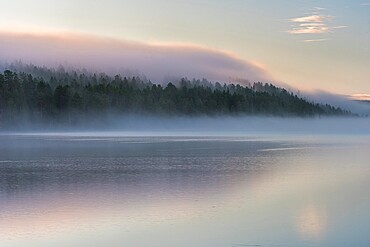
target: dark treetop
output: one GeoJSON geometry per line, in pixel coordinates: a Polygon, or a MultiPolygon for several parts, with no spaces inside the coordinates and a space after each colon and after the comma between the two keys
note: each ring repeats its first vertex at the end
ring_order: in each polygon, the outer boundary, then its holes
{"type": "Polygon", "coordinates": [[[286,90],[270,84],[257,83],[247,86],[228,84],[211,83],[205,81],[182,79],[174,84],[170,82],[165,86],[154,84],[147,80],[139,77],[122,77],[118,75],[112,77],[105,74],[96,74],[85,72],[67,72],[63,69],[53,70],[34,66],[27,72],[13,72],[6,69],[0,76],[0,127],[19,124],[25,121],[76,124],[93,117],[103,119],[106,115],[111,113],[123,115],[133,113],[157,115],[171,115],[190,116],[207,115],[211,116],[220,115],[259,115],[282,116],[298,116],[351,115],[347,111],[327,105],[312,103],[286,90]]]}

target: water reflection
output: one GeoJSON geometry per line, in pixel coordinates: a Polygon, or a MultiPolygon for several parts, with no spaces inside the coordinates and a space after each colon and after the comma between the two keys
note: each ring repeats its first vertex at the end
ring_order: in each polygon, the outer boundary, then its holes
{"type": "Polygon", "coordinates": [[[297,221],[297,230],[304,240],[305,239],[318,241],[323,238],[326,232],[327,224],[327,214],[326,210],[322,208],[318,208],[316,204],[311,204],[302,209],[298,216],[297,221]]]}
{"type": "Polygon", "coordinates": [[[35,136],[5,136],[0,142],[0,238],[1,246],[116,246],[231,246],[235,245],[286,246],[345,246],[356,237],[356,246],[366,246],[370,241],[367,234],[359,233],[360,229],[369,229],[370,215],[368,208],[370,201],[370,193],[363,189],[370,186],[370,171],[367,162],[370,158],[368,153],[369,143],[363,139],[360,146],[347,142],[312,140],[308,141],[272,140],[253,138],[142,137],[134,138],[93,137],[35,136]]]}

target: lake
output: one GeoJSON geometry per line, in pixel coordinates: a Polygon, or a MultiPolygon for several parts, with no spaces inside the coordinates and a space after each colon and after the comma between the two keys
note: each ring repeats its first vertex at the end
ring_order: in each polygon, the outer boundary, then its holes
{"type": "Polygon", "coordinates": [[[183,247],[298,246],[327,246],[331,247],[370,246],[370,136],[352,135],[229,135],[193,135],[186,133],[78,132],[64,133],[16,133],[0,135],[0,247],[86,246],[183,247]]]}

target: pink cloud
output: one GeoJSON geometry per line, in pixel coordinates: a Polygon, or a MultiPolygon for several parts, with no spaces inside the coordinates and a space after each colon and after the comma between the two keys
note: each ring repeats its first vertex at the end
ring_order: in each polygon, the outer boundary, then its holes
{"type": "Polygon", "coordinates": [[[303,41],[306,42],[310,43],[311,41],[311,43],[314,42],[321,42],[329,40],[330,39],[308,39],[303,41]]]}
{"type": "Polygon", "coordinates": [[[311,16],[307,16],[296,18],[290,19],[290,22],[299,23],[310,22],[317,23],[321,23],[332,18],[331,16],[321,15],[309,15],[311,16]]]}
{"type": "Polygon", "coordinates": [[[321,34],[326,33],[330,31],[330,29],[325,22],[333,18],[331,16],[323,15],[309,15],[311,16],[307,16],[296,18],[291,19],[288,21],[296,24],[292,30],[286,31],[291,34],[321,34]]]}
{"type": "Polygon", "coordinates": [[[329,32],[329,28],[325,26],[304,26],[306,27],[295,28],[289,31],[287,31],[291,34],[320,34],[329,32]]]}
{"type": "Polygon", "coordinates": [[[227,82],[231,79],[246,79],[252,81],[269,81],[273,79],[264,66],[254,62],[245,61],[230,53],[197,45],[181,44],[154,44],[113,39],[70,33],[58,33],[39,34],[3,32],[0,35],[0,50],[3,61],[11,62],[17,60],[38,65],[57,66],[61,64],[66,65],[116,73],[129,70],[143,74],[154,81],[160,82],[170,78],[186,77],[191,78],[207,78],[214,81],[227,82]]]}
{"type": "MultiPolygon", "coordinates": [[[[287,31],[287,33],[294,34],[320,35],[334,32],[334,30],[348,27],[343,25],[341,26],[330,26],[328,22],[332,20],[333,16],[320,14],[320,12],[315,12],[310,15],[296,18],[289,19],[289,22],[293,23],[291,29],[287,31]]],[[[325,38],[314,38],[312,39],[307,39],[303,42],[315,42],[329,40],[325,38]]],[[[317,7],[314,9],[321,11],[326,9],[317,7]]]]}
{"type": "Polygon", "coordinates": [[[370,101],[370,94],[354,94],[348,97],[351,98],[349,99],[355,100],[370,101]]]}

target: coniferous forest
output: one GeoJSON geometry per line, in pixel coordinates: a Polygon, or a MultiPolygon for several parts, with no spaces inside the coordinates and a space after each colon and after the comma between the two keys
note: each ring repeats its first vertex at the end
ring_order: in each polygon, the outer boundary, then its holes
{"type": "Polygon", "coordinates": [[[166,116],[233,115],[297,116],[302,117],[338,115],[350,115],[351,113],[332,106],[313,103],[306,100],[289,91],[270,84],[264,84],[259,82],[246,86],[231,84],[210,83],[206,80],[192,80],[184,79],[165,85],[156,84],[136,76],[128,77],[117,75],[112,77],[103,73],[99,74],[86,72],[66,71],[62,68],[57,70],[32,66],[28,66],[27,72],[16,72],[6,69],[0,76],[0,121],[1,127],[20,125],[23,121],[57,123],[78,124],[92,117],[99,118],[103,121],[106,114],[146,114],[166,116]]]}

